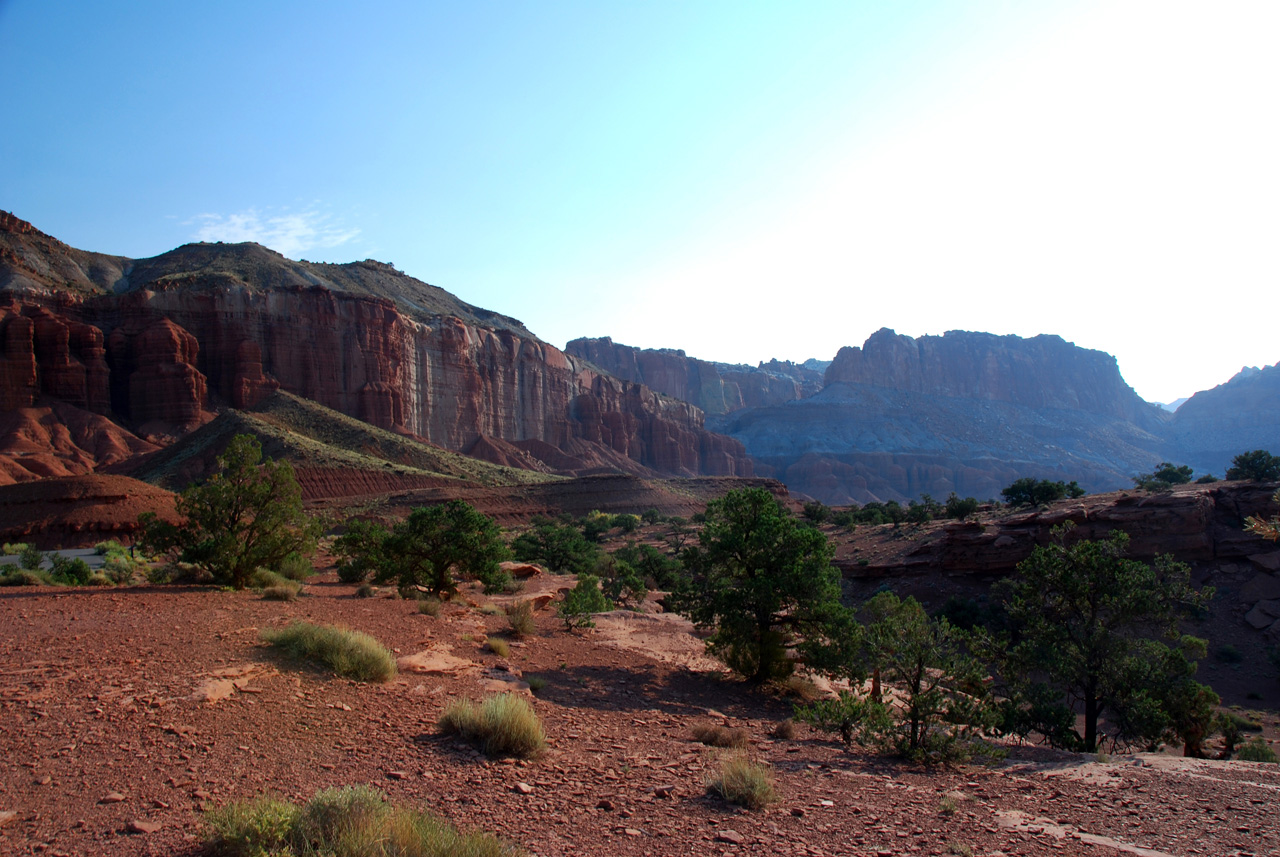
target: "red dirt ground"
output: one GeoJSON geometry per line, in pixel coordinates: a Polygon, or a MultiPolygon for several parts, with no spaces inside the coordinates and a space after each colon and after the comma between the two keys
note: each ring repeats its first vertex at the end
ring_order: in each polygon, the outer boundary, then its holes
{"type": "MultiPolygon", "coordinates": [[[[1280,827],[1274,823],[1280,767],[1247,763],[1189,761],[1162,756],[1095,758],[1023,747],[998,767],[923,768],[848,750],[802,726],[794,740],[772,739],[772,727],[791,713],[789,701],[753,692],[719,673],[694,671],[696,642],[678,622],[646,618],[644,628],[670,642],[622,646],[614,629],[567,634],[549,610],[540,613],[538,634],[515,643],[506,662],[480,647],[479,638],[505,629],[505,618],[452,602],[435,618],[392,596],[358,599],[328,573],[306,587],[307,596],[289,604],[262,600],[252,593],[176,587],[82,590],[16,588],[0,591],[0,820],[0,853],[59,855],[195,855],[204,836],[201,813],[212,806],[269,792],[300,800],[327,786],[372,783],[400,803],[429,807],[454,821],[495,831],[538,855],[737,855],[1046,854],[1257,855],[1280,852],[1280,827]],[[369,632],[404,655],[442,646],[477,666],[461,676],[402,674],[385,685],[360,684],[279,661],[258,640],[259,631],[296,619],[338,623],[369,632]],[[536,762],[486,761],[465,744],[437,733],[434,723],[448,698],[477,697],[516,673],[548,680],[533,702],[551,738],[551,749],[536,762]],[[741,726],[751,732],[751,753],[775,766],[781,799],[762,813],[737,809],[705,792],[717,752],[691,741],[692,727],[709,721],[741,726]],[[132,820],[159,824],[156,832],[129,835],[132,820]]],[[[568,582],[546,575],[526,591],[556,590],[568,582]]]]}

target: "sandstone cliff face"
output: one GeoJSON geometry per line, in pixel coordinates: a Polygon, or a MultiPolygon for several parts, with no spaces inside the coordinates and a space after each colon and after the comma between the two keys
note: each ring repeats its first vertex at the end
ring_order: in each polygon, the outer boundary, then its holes
{"type": "Polygon", "coordinates": [[[151,260],[125,261],[125,287],[117,294],[84,295],[30,289],[5,293],[0,301],[0,401],[6,409],[29,405],[42,395],[113,415],[148,432],[189,429],[203,421],[210,406],[251,407],[275,389],[282,389],[375,425],[416,435],[451,450],[467,450],[483,437],[514,442],[538,441],[608,466],[630,461],[634,467],[681,475],[751,475],[751,465],[738,442],[705,431],[702,412],[690,404],[662,397],[646,387],[598,373],[524,331],[519,322],[471,306],[379,263],[334,266],[292,262],[255,245],[194,245],[151,260]],[[378,295],[403,281],[414,283],[408,305],[378,295]],[[458,316],[424,312],[422,303],[457,311],[458,316]],[[346,283],[357,293],[336,290],[346,283]],[[197,270],[180,270],[185,260],[197,270]]]}
{"type": "Polygon", "coordinates": [[[696,405],[709,415],[722,415],[744,408],[774,405],[811,395],[822,388],[822,374],[795,363],[773,360],[756,367],[716,363],[688,357],[683,350],[641,349],[613,342],[609,337],[576,339],[566,345],[566,354],[587,360],[615,377],[642,384],[658,392],[696,405]]]}
{"type": "Polygon", "coordinates": [[[1158,407],[1145,402],[1123,381],[1113,355],[1081,348],[1056,336],[1042,335],[1030,339],[960,331],[914,339],[884,328],[871,335],[862,348],[842,347],[826,373],[825,383],[862,384],[930,395],[1004,402],[1030,407],[1076,410],[1129,421],[1148,429],[1164,423],[1158,407]]]}

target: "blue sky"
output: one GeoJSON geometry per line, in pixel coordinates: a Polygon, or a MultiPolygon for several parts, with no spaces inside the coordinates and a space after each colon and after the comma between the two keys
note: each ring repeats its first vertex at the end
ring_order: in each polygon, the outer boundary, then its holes
{"type": "Polygon", "coordinates": [[[0,70],[8,84],[0,146],[0,206],[80,248],[148,257],[190,240],[257,240],[292,257],[338,262],[374,257],[480,305],[515,316],[554,345],[584,334],[726,361],[827,358],[884,325],[914,336],[961,328],[1024,335],[1046,332],[1117,355],[1123,375],[1147,399],[1164,402],[1222,382],[1244,366],[1280,361],[1273,328],[1280,274],[1280,97],[1280,7],[1273,3],[635,2],[376,3],[112,3],[0,0],[0,70]]]}

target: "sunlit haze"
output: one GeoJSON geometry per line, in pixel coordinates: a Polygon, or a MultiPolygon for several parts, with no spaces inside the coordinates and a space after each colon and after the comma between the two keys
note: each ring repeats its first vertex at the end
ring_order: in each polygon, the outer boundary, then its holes
{"type": "Polygon", "coordinates": [[[0,157],[0,206],[81,249],[147,257],[192,240],[259,241],[293,258],[340,262],[375,257],[476,304],[514,316],[551,344],[590,335],[730,362],[830,357],[884,326],[914,336],[961,329],[1030,336],[1045,332],[1116,355],[1124,377],[1147,400],[1166,402],[1224,382],[1242,367],[1280,361],[1272,326],[1280,283],[1280,55],[1278,3],[739,2],[569,3],[339,3],[101,4],[0,0],[0,68],[7,83],[0,157]]]}

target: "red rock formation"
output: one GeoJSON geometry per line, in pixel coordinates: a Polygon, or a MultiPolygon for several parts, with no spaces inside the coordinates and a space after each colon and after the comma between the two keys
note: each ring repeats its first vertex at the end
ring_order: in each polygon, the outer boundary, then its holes
{"type": "Polygon", "coordinates": [[[199,347],[195,337],[170,319],[155,317],[150,320],[131,320],[111,332],[108,343],[112,367],[112,399],[116,412],[127,415],[137,425],[158,424],[161,432],[168,427],[192,428],[202,421],[206,396],[205,376],[196,369],[199,347]]]}
{"type": "Polygon", "coordinates": [[[23,306],[11,301],[0,310],[0,408],[26,407],[34,404],[40,395],[47,395],[97,413],[106,413],[109,408],[108,367],[104,358],[103,335],[96,327],[72,320],[41,306],[23,306]]]}

